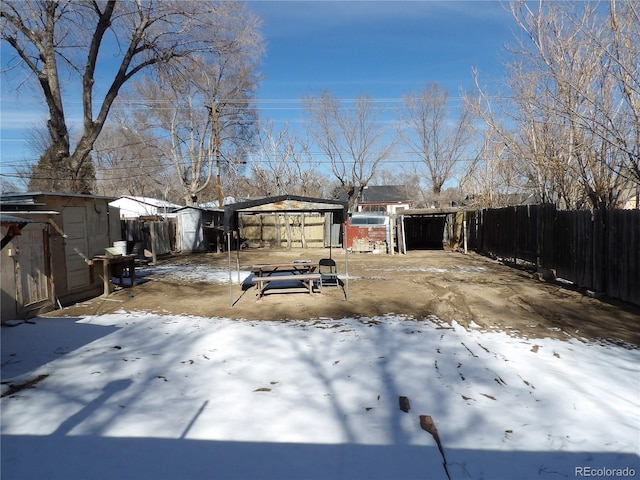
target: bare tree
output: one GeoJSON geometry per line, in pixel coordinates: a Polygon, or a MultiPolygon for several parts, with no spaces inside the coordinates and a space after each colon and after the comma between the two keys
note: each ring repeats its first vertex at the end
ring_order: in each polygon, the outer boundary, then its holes
{"type": "Polygon", "coordinates": [[[584,205],[585,196],[580,185],[579,172],[575,161],[570,154],[570,130],[554,113],[552,96],[540,95],[538,71],[526,71],[520,61],[507,65],[507,93],[498,92],[490,97],[480,85],[476,71],[474,75],[480,96],[465,99],[469,106],[485,125],[481,130],[482,143],[478,155],[465,176],[465,186],[474,185],[473,192],[487,206],[501,206],[505,193],[510,195],[518,193],[534,195],[538,202],[553,203],[565,208],[577,208],[584,205]]]}
{"type": "Polygon", "coordinates": [[[456,119],[452,121],[452,114],[449,93],[436,83],[430,83],[419,92],[405,95],[403,99],[404,106],[400,113],[401,129],[401,135],[413,155],[417,156],[425,165],[429,182],[433,193],[437,195],[441,193],[444,183],[452,177],[456,166],[462,158],[469,155],[468,151],[471,141],[471,116],[464,103],[456,119]]]}
{"type": "Polygon", "coordinates": [[[325,91],[318,97],[308,97],[303,99],[303,106],[309,118],[308,129],[316,145],[329,161],[332,173],[340,184],[342,191],[347,194],[349,209],[355,211],[363,189],[369,184],[381,162],[389,158],[395,142],[386,137],[386,129],[381,121],[380,114],[375,108],[371,98],[365,95],[358,96],[351,107],[347,107],[329,92],[325,91]]]}
{"type": "MultiPolygon", "coordinates": [[[[31,164],[26,160],[15,167],[15,173],[16,183],[20,185],[23,190],[47,190],[39,187],[39,182],[42,181],[46,182],[51,176],[45,172],[39,171],[37,164],[31,164]]],[[[25,134],[25,138],[29,153],[30,158],[42,156],[42,152],[46,152],[50,145],[50,135],[45,125],[41,123],[33,123],[25,134]]]]}
{"type": "MultiPolygon", "coordinates": [[[[618,123],[615,117],[611,118],[605,111],[605,140],[612,139],[614,146],[622,150],[628,157],[629,171],[636,183],[636,188],[640,190],[640,76],[638,71],[640,55],[640,6],[637,2],[629,1],[616,2],[616,0],[610,0],[611,48],[607,49],[611,63],[611,73],[620,94],[620,116],[625,128],[617,128],[618,123]]],[[[608,48],[605,44],[601,48],[608,48]]]]}
{"type": "MultiPolygon", "coordinates": [[[[50,176],[49,189],[76,192],[90,192],[94,187],[94,170],[90,154],[114,102],[123,86],[133,77],[154,67],[178,71],[182,61],[195,53],[226,52],[237,50],[238,45],[228,22],[244,7],[231,2],[174,1],[170,0],[135,2],[80,0],[1,0],[1,36],[15,51],[19,60],[14,66],[25,69],[38,82],[49,111],[48,129],[51,139],[50,147],[41,157],[40,170],[50,176]],[[78,140],[73,146],[69,133],[70,120],[66,112],[67,101],[82,104],[83,126],[78,140]],[[99,66],[107,79],[106,93],[96,87],[95,72],[99,66]],[[80,88],[69,89],[69,97],[64,97],[65,73],[78,83],[80,88]],[[109,69],[114,58],[120,59],[114,69],[109,69]]],[[[231,24],[235,29],[256,27],[255,21],[244,26],[244,17],[231,24]]]]}
{"type": "MultiPolygon", "coordinates": [[[[560,128],[565,140],[564,157],[566,166],[571,169],[582,186],[583,194],[594,208],[611,208],[617,205],[624,172],[637,173],[638,153],[637,141],[640,130],[637,114],[640,110],[638,103],[637,79],[627,74],[638,69],[637,58],[630,51],[637,48],[638,24],[617,24],[616,2],[612,0],[608,14],[597,4],[540,2],[536,11],[523,0],[511,5],[512,12],[526,39],[515,52],[523,59],[520,65],[527,65],[527,70],[537,72],[536,82],[532,88],[536,93],[531,105],[544,113],[553,129],[560,128]]],[[[631,6],[627,13],[637,16],[637,10],[631,6]]]]}
{"type": "Polygon", "coordinates": [[[466,204],[478,208],[494,208],[504,206],[510,202],[506,201],[512,193],[521,192],[514,166],[514,157],[510,155],[506,145],[500,141],[499,137],[493,129],[485,128],[478,135],[481,140],[477,153],[473,161],[467,164],[460,181],[460,188],[467,196],[465,200],[466,204]]]}
{"type": "Polygon", "coordinates": [[[172,164],[164,154],[161,146],[163,142],[150,131],[143,128],[144,122],[136,122],[137,115],[132,118],[120,118],[119,122],[107,122],[94,146],[93,156],[95,160],[97,181],[96,193],[111,196],[120,196],[125,195],[154,197],[174,201],[182,198],[180,187],[174,180],[172,164]]]}
{"type": "Polygon", "coordinates": [[[146,78],[136,84],[136,89],[150,115],[147,121],[158,131],[163,131],[169,140],[166,145],[165,156],[170,159],[181,185],[183,199],[186,204],[195,204],[212,191],[221,205],[223,198],[223,170],[233,168],[233,164],[244,161],[240,156],[253,141],[256,125],[256,111],[252,104],[254,91],[258,78],[255,72],[257,58],[262,52],[261,38],[255,29],[248,29],[244,26],[233,36],[239,46],[236,50],[223,55],[191,58],[188,70],[179,75],[159,75],[154,79],[146,78]],[[245,34],[249,38],[241,38],[245,34]]]}
{"type": "Polygon", "coordinates": [[[5,193],[9,193],[16,192],[20,191],[20,189],[16,184],[16,182],[15,182],[3,177],[0,177],[0,193],[4,194],[5,193]]]}
{"type": "MultiPolygon", "coordinates": [[[[249,186],[247,193],[259,196],[295,195],[304,196],[319,196],[322,188],[323,182],[317,170],[317,165],[310,152],[308,143],[298,138],[295,132],[291,131],[287,123],[279,131],[275,131],[273,121],[267,121],[260,130],[258,137],[258,145],[250,157],[250,177],[246,179],[249,186]]],[[[284,212],[284,223],[288,247],[290,249],[293,241],[292,220],[289,213],[284,212]]],[[[301,240],[304,246],[306,242],[304,228],[305,214],[295,217],[294,223],[300,221],[301,240]]],[[[280,217],[276,214],[276,224],[280,226],[280,217]]]]}
{"type": "MultiPolygon", "coordinates": [[[[636,123],[625,105],[634,101],[633,87],[621,87],[620,63],[631,69],[628,62],[610,60],[615,35],[602,8],[598,4],[545,2],[540,1],[535,11],[531,3],[519,2],[511,3],[511,10],[524,35],[517,46],[511,49],[514,60],[507,65],[506,93],[495,92],[490,95],[480,84],[475,73],[479,97],[469,102],[478,116],[483,119],[501,154],[489,163],[500,166],[506,152],[512,161],[504,167],[512,169],[519,188],[536,194],[539,201],[550,202],[565,208],[609,208],[617,205],[623,182],[633,170],[634,131],[636,123]],[[626,89],[629,93],[626,101],[621,93],[626,89]]],[[[615,1],[610,4],[609,19],[615,12],[615,1]]],[[[631,26],[627,25],[622,29],[628,34],[631,26]]]]}
{"type": "Polygon", "coordinates": [[[252,155],[251,161],[249,182],[254,194],[267,196],[276,195],[290,195],[313,196],[320,194],[323,182],[317,168],[317,163],[312,157],[308,143],[298,138],[296,134],[291,131],[288,124],[278,131],[274,131],[274,125],[271,120],[264,124],[259,133],[257,149],[252,155]]]}

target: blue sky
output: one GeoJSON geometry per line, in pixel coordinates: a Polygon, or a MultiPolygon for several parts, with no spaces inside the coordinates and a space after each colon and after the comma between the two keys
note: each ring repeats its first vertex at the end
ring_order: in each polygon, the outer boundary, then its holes
{"type": "Polygon", "coordinates": [[[386,105],[397,106],[402,95],[419,89],[429,82],[437,82],[449,90],[457,98],[460,88],[467,89],[472,86],[472,65],[487,74],[500,76],[504,43],[511,41],[513,21],[498,1],[355,1],[349,2],[327,1],[252,1],[248,6],[262,17],[267,49],[262,71],[265,76],[259,94],[260,99],[275,100],[272,106],[279,109],[270,110],[267,103],[262,104],[266,116],[274,115],[294,121],[300,116],[297,101],[302,95],[317,94],[326,88],[339,98],[352,98],[360,94],[366,94],[386,105]]]}
{"type": "MultiPolygon", "coordinates": [[[[429,82],[437,82],[449,90],[455,104],[459,90],[472,87],[471,67],[476,67],[487,76],[497,78],[502,75],[503,44],[512,40],[514,23],[510,15],[498,1],[278,1],[254,1],[246,4],[262,18],[266,52],[260,68],[264,78],[258,91],[262,119],[272,118],[277,124],[287,121],[294,125],[304,116],[299,103],[301,96],[318,94],[328,88],[337,98],[348,99],[366,93],[382,106],[390,110],[398,106],[402,95],[419,89],[429,82]]],[[[19,95],[8,88],[8,82],[3,77],[0,119],[0,153],[3,173],[29,159],[30,154],[25,139],[25,131],[47,119],[38,91],[22,91],[19,95]]],[[[2,46],[3,67],[7,57],[7,46],[2,46]]]]}

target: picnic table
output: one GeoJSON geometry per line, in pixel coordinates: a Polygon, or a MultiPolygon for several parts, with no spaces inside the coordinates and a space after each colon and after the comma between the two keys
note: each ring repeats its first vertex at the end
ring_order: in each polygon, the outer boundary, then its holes
{"type": "Polygon", "coordinates": [[[309,293],[312,294],[315,282],[320,280],[320,274],[315,272],[318,268],[318,262],[302,261],[295,261],[288,263],[264,264],[257,264],[252,266],[251,270],[254,276],[251,281],[255,283],[258,291],[257,295],[260,299],[264,294],[264,292],[269,285],[273,283],[299,282],[303,287],[307,288],[309,293]]]}

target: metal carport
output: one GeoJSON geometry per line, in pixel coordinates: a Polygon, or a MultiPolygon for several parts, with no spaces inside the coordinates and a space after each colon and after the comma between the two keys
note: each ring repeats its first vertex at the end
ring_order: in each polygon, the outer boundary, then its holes
{"type": "MultiPolygon", "coordinates": [[[[332,213],[333,224],[345,224],[347,217],[347,201],[288,195],[272,197],[267,197],[229,204],[224,206],[224,230],[227,236],[229,279],[229,287],[230,305],[233,306],[232,272],[231,261],[231,246],[232,232],[236,230],[239,241],[239,214],[244,213],[296,213],[309,212],[332,213]]],[[[348,301],[348,252],[345,247],[345,293],[348,301]]],[[[240,252],[239,245],[237,245],[237,269],[239,278],[240,252]]],[[[347,240],[343,239],[343,248],[347,240]]]]}

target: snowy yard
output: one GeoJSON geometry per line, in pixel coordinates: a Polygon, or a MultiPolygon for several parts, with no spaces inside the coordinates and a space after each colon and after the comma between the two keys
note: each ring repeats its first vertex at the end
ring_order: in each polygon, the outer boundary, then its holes
{"type": "Polygon", "coordinates": [[[431,415],[437,427],[450,479],[562,479],[603,473],[611,477],[624,472],[640,477],[640,351],[606,343],[519,338],[496,330],[484,331],[438,320],[418,321],[402,316],[275,322],[118,312],[94,317],[41,319],[2,329],[2,479],[358,479],[447,479],[442,457],[432,436],[420,427],[419,415],[431,415]],[[407,414],[399,409],[399,396],[408,396],[411,409],[407,414]]]}

